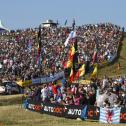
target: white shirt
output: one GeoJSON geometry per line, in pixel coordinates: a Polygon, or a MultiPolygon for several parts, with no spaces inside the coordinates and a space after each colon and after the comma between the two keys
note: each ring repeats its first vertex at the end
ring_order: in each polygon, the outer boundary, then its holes
{"type": "Polygon", "coordinates": [[[48,89],[47,88],[43,88],[41,91],[41,96],[43,97],[47,97],[48,95],[48,89]]]}
{"type": "Polygon", "coordinates": [[[102,88],[106,88],[104,87],[109,86],[108,81],[108,79],[103,79],[103,83],[102,88]]]}
{"type": "Polygon", "coordinates": [[[0,70],[2,68],[2,64],[0,62],[0,70]]]}
{"type": "Polygon", "coordinates": [[[106,95],[105,94],[101,94],[100,96],[99,94],[96,100],[98,108],[99,107],[103,106],[103,104],[106,98],[106,95]]]}

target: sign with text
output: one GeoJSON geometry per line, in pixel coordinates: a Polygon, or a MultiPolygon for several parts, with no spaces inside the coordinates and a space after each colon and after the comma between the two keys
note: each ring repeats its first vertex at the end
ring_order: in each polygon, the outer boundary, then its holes
{"type": "MultiPolygon", "coordinates": [[[[81,118],[81,114],[82,110],[84,107],[85,106],[68,105],[63,105],[48,103],[40,102],[36,102],[29,100],[27,100],[27,103],[26,102],[24,103],[28,105],[25,107],[30,110],[46,114],[62,117],[74,119],[79,118],[81,118]]],[[[88,113],[87,117],[88,119],[99,120],[99,108],[98,108],[94,106],[88,106],[88,113]]],[[[119,122],[123,123],[126,123],[126,108],[121,108],[121,113],[120,117],[121,121],[119,122]]]]}

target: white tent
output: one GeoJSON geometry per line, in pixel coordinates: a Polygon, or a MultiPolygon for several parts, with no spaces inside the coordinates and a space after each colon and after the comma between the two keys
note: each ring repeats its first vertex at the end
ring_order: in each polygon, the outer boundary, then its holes
{"type": "Polygon", "coordinates": [[[0,22],[0,31],[8,31],[10,30],[5,27],[4,26],[2,23],[1,19],[0,22]]]}

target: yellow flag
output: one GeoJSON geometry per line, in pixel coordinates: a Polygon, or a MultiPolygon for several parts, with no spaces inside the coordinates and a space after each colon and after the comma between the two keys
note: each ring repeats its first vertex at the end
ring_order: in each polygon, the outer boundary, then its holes
{"type": "Polygon", "coordinates": [[[96,63],[92,74],[91,75],[92,79],[93,78],[97,76],[98,67],[97,69],[98,65],[96,63]]]}

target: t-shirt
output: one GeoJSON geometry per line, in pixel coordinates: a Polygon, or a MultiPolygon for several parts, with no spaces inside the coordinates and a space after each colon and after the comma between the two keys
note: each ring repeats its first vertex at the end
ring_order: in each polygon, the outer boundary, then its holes
{"type": "Polygon", "coordinates": [[[43,88],[41,91],[42,98],[43,97],[47,97],[48,95],[48,89],[47,88],[43,88]]]}
{"type": "Polygon", "coordinates": [[[52,90],[53,94],[57,94],[57,86],[53,85],[52,86],[52,90]]]}

